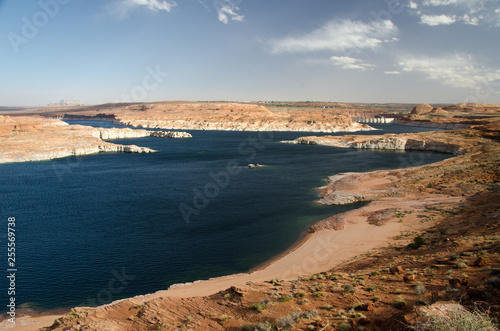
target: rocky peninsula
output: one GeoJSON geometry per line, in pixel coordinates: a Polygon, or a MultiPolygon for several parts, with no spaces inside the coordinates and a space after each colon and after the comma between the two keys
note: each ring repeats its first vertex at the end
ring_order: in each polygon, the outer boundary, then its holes
{"type": "Polygon", "coordinates": [[[319,137],[315,136],[301,137],[291,141],[283,141],[283,143],[321,145],[336,147],[347,148],[385,150],[411,150],[430,151],[454,154],[462,154],[470,143],[463,144],[456,139],[451,142],[449,138],[450,133],[444,134],[437,132],[431,133],[393,134],[362,136],[349,135],[339,136],[323,136],[319,137]]]}
{"type": "Polygon", "coordinates": [[[0,163],[5,163],[48,160],[70,156],[85,155],[100,153],[120,152],[131,153],[151,153],[156,151],[149,148],[132,145],[123,145],[111,143],[103,140],[146,137],[150,136],[168,138],[188,138],[192,136],[188,133],[182,132],[170,132],[111,128],[96,128],[78,125],[71,125],[56,119],[49,119],[38,116],[0,116],[0,163]]]}

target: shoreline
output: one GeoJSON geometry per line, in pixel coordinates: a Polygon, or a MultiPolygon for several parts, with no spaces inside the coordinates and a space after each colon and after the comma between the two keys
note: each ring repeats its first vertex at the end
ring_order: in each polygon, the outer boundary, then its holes
{"type": "MultiPolygon", "coordinates": [[[[180,298],[197,297],[211,295],[224,290],[233,286],[243,286],[249,282],[256,283],[269,281],[273,278],[290,279],[327,271],[331,269],[345,264],[357,256],[391,244],[391,238],[402,231],[402,226],[393,220],[383,226],[370,225],[366,221],[366,214],[389,208],[400,208],[404,206],[419,209],[431,204],[453,202],[463,199],[462,197],[432,196],[420,197],[381,198],[359,208],[340,214],[346,217],[348,225],[345,230],[322,230],[312,233],[304,232],[295,243],[283,252],[253,268],[246,273],[236,274],[195,281],[191,283],[172,285],[169,289],[149,294],[119,300],[96,308],[107,307],[126,300],[147,301],[160,297],[176,297],[180,298]]],[[[15,330],[29,331],[41,328],[49,320],[53,321],[64,315],[55,315],[47,311],[34,316],[26,315],[15,318],[24,324],[15,326],[15,330]]],[[[4,328],[3,321],[0,325],[0,330],[4,328]]],[[[364,173],[369,175],[380,171],[364,173]]],[[[396,169],[391,171],[400,171],[405,169],[396,169]]],[[[56,309],[50,311],[61,310],[65,309],[56,309]]]]}
{"type": "MultiPolygon", "coordinates": [[[[392,238],[409,229],[415,230],[415,225],[419,228],[426,228],[430,225],[421,225],[410,222],[401,223],[394,217],[386,224],[382,226],[369,224],[366,220],[368,215],[387,208],[408,208],[414,211],[420,210],[430,205],[446,203],[456,203],[465,198],[461,197],[433,196],[428,196],[414,199],[406,197],[382,199],[371,202],[359,208],[338,214],[344,216],[347,220],[345,229],[340,230],[326,229],[320,230],[313,233],[305,232],[293,245],[283,252],[250,270],[246,273],[234,274],[181,284],[175,284],[166,290],[162,290],[152,293],[118,300],[94,309],[104,309],[117,303],[130,300],[144,302],[161,297],[187,298],[209,296],[232,287],[243,287],[248,283],[255,283],[268,282],[274,278],[289,280],[324,272],[346,264],[354,258],[372,251],[392,244],[392,238]]],[[[0,322],[0,330],[11,330],[30,331],[49,326],[57,319],[65,315],[72,308],[60,308],[41,312],[34,316],[28,314],[16,317],[16,324],[10,328],[7,320],[0,322]]]]}

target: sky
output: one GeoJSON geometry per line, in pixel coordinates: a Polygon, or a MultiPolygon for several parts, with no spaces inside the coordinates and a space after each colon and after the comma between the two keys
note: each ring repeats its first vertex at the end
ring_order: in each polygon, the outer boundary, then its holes
{"type": "Polygon", "coordinates": [[[316,101],[394,103],[458,103],[467,102],[500,103],[500,0],[222,0],[0,0],[0,106],[35,106],[63,100],[79,100],[86,104],[98,104],[112,102],[145,102],[175,100],[206,101],[316,101]]]}

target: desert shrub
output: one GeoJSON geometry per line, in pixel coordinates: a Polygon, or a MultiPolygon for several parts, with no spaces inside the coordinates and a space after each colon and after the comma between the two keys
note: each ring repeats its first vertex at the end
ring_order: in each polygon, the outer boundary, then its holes
{"type": "Polygon", "coordinates": [[[367,287],[367,291],[372,292],[376,291],[377,289],[377,287],[373,285],[367,287]]]}
{"type": "Polygon", "coordinates": [[[325,287],[321,284],[316,285],[313,289],[313,291],[318,292],[318,291],[322,291],[324,288],[325,287]]]}
{"type": "Polygon", "coordinates": [[[343,289],[343,293],[345,294],[350,293],[354,293],[355,291],[353,287],[354,286],[348,285],[344,285],[343,289]]]}
{"type": "Polygon", "coordinates": [[[382,299],[378,296],[375,296],[371,299],[375,302],[379,301],[382,299]]]}
{"type": "Polygon", "coordinates": [[[274,277],[271,281],[271,284],[274,286],[280,285],[281,281],[280,279],[276,277],[275,279],[274,277]]]}
{"type": "Polygon", "coordinates": [[[415,305],[420,306],[426,306],[430,304],[424,299],[418,299],[415,303],[415,305]]]}
{"type": "Polygon", "coordinates": [[[290,314],[280,317],[276,320],[276,326],[281,329],[283,330],[287,330],[293,328],[295,325],[297,320],[301,319],[301,314],[300,310],[296,310],[290,314]]]}
{"type": "Polygon", "coordinates": [[[322,292],[318,292],[314,293],[313,297],[317,299],[323,297],[324,295],[324,293],[322,292]]]}
{"type": "Polygon", "coordinates": [[[413,239],[413,243],[409,244],[408,247],[408,248],[413,249],[417,249],[424,245],[425,244],[425,240],[420,234],[413,239]]]}
{"type": "Polygon", "coordinates": [[[350,331],[352,328],[350,324],[351,323],[344,322],[338,325],[338,330],[341,331],[350,331]]]}
{"type": "Polygon", "coordinates": [[[280,300],[282,302],[286,302],[292,300],[292,297],[288,295],[285,295],[281,297],[280,300]]]}
{"type": "Polygon", "coordinates": [[[396,300],[395,305],[395,307],[401,309],[405,307],[406,305],[406,301],[401,297],[400,297],[396,300]]]}
{"type": "Polygon", "coordinates": [[[467,264],[463,262],[461,262],[455,265],[457,266],[454,266],[458,269],[463,269],[467,268],[467,264]]]}
{"type": "Polygon", "coordinates": [[[301,291],[297,293],[296,292],[295,296],[301,298],[306,296],[306,292],[305,291],[301,291]]]}
{"type": "Polygon", "coordinates": [[[257,324],[254,329],[254,331],[272,331],[274,330],[274,326],[268,321],[265,321],[267,322],[257,324]]]}
{"type": "Polygon", "coordinates": [[[416,295],[420,295],[426,292],[426,289],[424,285],[420,282],[418,282],[415,286],[415,293],[416,295]]]}
{"type": "Polygon", "coordinates": [[[468,331],[480,331],[495,331],[499,329],[487,314],[477,310],[471,311],[456,308],[450,310],[447,316],[443,315],[433,315],[417,323],[413,326],[409,326],[411,329],[419,331],[468,331]]]}
{"type": "Polygon", "coordinates": [[[250,308],[255,310],[259,312],[261,312],[268,308],[268,303],[267,301],[263,301],[261,302],[255,303],[250,306],[250,308]]]}
{"type": "Polygon", "coordinates": [[[309,319],[317,317],[319,314],[316,309],[311,310],[313,311],[307,311],[301,314],[300,317],[302,319],[309,319]]]}

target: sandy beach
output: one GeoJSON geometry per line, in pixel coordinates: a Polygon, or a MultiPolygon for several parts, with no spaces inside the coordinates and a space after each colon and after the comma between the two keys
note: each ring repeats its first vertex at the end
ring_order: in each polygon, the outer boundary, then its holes
{"type": "MultiPolygon", "coordinates": [[[[394,242],[393,238],[405,231],[418,231],[424,227],[416,217],[417,211],[433,205],[456,203],[463,198],[460,197],[433,196],[413,199],[403,198],[390,198],[372,202],[358,209],[341,214],[346,220],[345,228],[341,230],[321,230],[308,235],[299,243],[276,259],[271,261],[261,269],[253,272],[226,276],[192,283],[175,285],[169,289],[131,298],[135,301],[144,302],[161,297],[179,297],[183,298],[205,296],[213,294],[233,286],[243,286],[249,282],[262,282],[277,278],[289,280],[299,277],[327,271],[374,249],[388,246],[394,242]],[[411,211],[410,217],[401,222],[395,217],[390,218],[382,227],[367,223],[367,217],[375,212],[391,208],[411,211]]],[[[42,316],[25,316],[18,319],[15,326],[7,321],[0,322],[0,330],[17,330],[28,331],[51,325],[54,320],[62,316],[54,315],[42,316]]],[[[372,186],[367,184],[364,189],[372,186]]],[[[374,180],[379,180],[375,175],[374,180]]]]}

